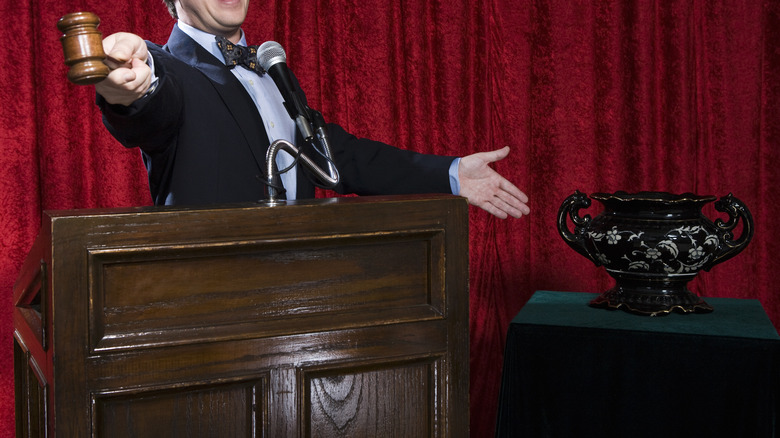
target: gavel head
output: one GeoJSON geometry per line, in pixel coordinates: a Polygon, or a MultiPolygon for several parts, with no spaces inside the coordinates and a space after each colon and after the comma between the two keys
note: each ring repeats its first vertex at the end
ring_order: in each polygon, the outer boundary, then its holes
{"type": "Polygon", "coordinates": [[[104,63],[105,56],[102,43],[102,34],[97,30],[100,20],[94,13],[86,12],[78,12],[64,15],[56,25],[63,34],[60,39],[63,47],[65,62],[70,68],[67,76],[70,81],[79,85],[88,85],[102,81],[110,72],[109,68],[104,63]]]}

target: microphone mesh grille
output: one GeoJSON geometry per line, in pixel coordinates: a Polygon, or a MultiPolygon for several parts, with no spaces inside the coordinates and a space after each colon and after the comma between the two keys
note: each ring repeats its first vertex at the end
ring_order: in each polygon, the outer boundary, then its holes
{"type": "Polygon", "coordinates": [[[268,70],[270,67],[279,62],[286,62],[286,53],[280,44],[274,41],[267,41],[258,48],[257,61],[264,70],[268,70]]]}

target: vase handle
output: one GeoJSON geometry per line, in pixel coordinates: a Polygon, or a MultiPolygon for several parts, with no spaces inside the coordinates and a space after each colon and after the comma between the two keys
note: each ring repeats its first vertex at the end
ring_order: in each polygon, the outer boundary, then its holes
{"type": "Polygon", "coordinates": [[[750,212],[744,203],[730,193],[718,200],[714,205],[717,211],[724,212],[729,215],[729,219],[726,223],[720,218],[715,221],[715,225],[722,243],[721,244],[718,251],[713,258],[703,269],[708,271],[716,264],[720,263],[733,257],[742,251],[748,244],[752,238],[754,232],[753,219],[750,212]],[[734,240],[733,231],[739,223],[741,218],[743,222],[743,228],[739,239],[734,240]]]}
{"type": "Polygon", "coordinates": [[[585,244],[585,235],[590,228],[591,220],[591,216],[586,214],[584,217],[580,217],[578,213],[580,209],[589,207],[592,201],[583,193],[577,190],[565,200],[559,209],[557,223],[559,233],[565,242],[573,249],[593,262],[597,266],[601,265],[598,260],[589,253],[585,244]],[[568,229],[567,216],[571,219],[575,227],[573,232],[568,229]]]}

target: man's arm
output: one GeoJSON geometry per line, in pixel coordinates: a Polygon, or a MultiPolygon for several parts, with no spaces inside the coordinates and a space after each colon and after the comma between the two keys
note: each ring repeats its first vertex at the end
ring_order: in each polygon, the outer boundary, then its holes
{"type": "Polygon", "coordinates": [[[498,161],[509,155],[509,146],[502,149],[486,152],[477,153],[461,158],[458,171],[461,189],[460,195],[466,197],[470,204],[477,206],[502,219],[511,216],[517,218],[530,213],[530,209],[527,205],[528,197],[513,184],[503,177],[489,166],[490,163],[498,161]]]}

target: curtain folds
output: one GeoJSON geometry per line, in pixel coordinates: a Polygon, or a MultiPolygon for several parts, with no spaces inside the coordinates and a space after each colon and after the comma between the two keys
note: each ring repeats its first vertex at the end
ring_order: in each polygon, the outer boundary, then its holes
{"type": "MultiPolygon", "coordinates": [[[[776,326],[780,326],[780,299],[774,293],[778,276],[770,260],[780,249],[771,236],[772,220],[780,215],[777,199],[780,125],[780,0],[749,2],[735,0],[575,1],[565,0],[390,1],[386,0],[253,0],[244,31],[255,45],[270,39],[280,42],[313,107],[351,132],[421,152],[460,156],[510,145],[510,157],[494,166],[530,196],[532,215],[521,219],[497,220],[479,209],[470,211],[471,389],[471,436],[492,434],[507,324],[535,290],[601,292],[612,285],[604,272],[563,244],[554,224],[559,205],[577,189],[586,193],[651,190],[737,196],[751,209],[757,226],[754,240],[742,254],[699,276],[689,287],[703,296],[759,299],[776,326]]],[[[9,390],[13,386],[11,292],[19,267],[37,234],[41,210],[146,205],[151,203],[139,151],[123,149],[102,127],[92,88],[68,84],[55,22],[66,13],[87,9],[101,16],[103,35],[126,30],[163,44],[174,22],[159,0],[2,0],[3,8],[12,18],[1,31],[10,43],[3,52],[2,67],[8,81],[2,89],[2,148],[0,174],[0,288],[7,297],[0,311],[5,351],[0,357],[0,385],[9,390]]],[[[0,391],[0,434],[11,436],[14,420],[12,391],[0,391]]],[[[713,220],[721,215],[708,205],[704,213],[713,220]]]]}

